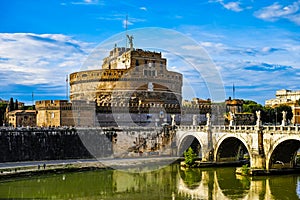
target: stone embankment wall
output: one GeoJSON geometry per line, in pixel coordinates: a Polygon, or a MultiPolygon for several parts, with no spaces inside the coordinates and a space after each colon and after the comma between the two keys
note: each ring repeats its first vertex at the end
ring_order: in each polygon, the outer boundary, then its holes
{"type": "MultiPolygon", "coordinates": [[[[74,129],[65,128],[63,129],[56,128],[56,129],[49,128],[49,129],[32,128],[26,129],[12,129],[7,128],[3,129],[0,129],[0,162],[32,161],[45,160],[72,159],[76,159],[93,158],[89,152],[85,147],[82,142],[78,132],[74,129]]],[[[107,153],[106,150],[102,152],[107,153]]],[[[106,137],[104,134],[102,137],[106,137]]]]}

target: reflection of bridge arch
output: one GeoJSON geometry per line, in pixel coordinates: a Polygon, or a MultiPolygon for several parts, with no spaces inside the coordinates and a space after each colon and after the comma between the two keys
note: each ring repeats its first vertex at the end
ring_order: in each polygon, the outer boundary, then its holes
{"type": "Polygon", "coordinates": [[[270,178],[262,179],[250,179],[244,176],[237,176],[233,173],[234,169],[225,171],[221,167],[216,170],[209,170],[197,169],[195,173],[199,176],[193,183],[189,183],[189,181],[184,179],[188,176],[181,176],[180,172],[178,172],[177,180],[178,195],[181,196],[188,197],[188,199],[220,199],[224,200],[235,199],[249,200],[256,199],[283,199],[283,197],[286,199],[299,199],[299,195],[297,191],[297,185],[300,183],[296,175],[294,179],[287,178],[280,176],[270,178]],[[284,191],[290,191],[288,192],[283,194],[284,191]],[[293,181],[292,185],[290,182],[293,181]],[[293,186],[291,189],[291,185],[293,186]]]}
{"type": "MultiPolygon", "coordinates": [[[[242,153],[243,154],[249,153],[250,161],[251,161],[252,156],[249,150],[250,147],[247,144],[246,140],[242,137],[238,135],[228,134],[224,134],[223,137],[220,138],[216,144],[215,150],[214,153],[214,160],[217,161],[222,161],[222,159],[226,159],[228,161],[230,158],[233,162],[234,161],[238,159],[238,154],[242,153]]],[[[242,157],[244,155],[240,155],[242,159],[242,157]]]]}
{"type": "Polygon", "coordinates": [[[210,179],[214,179],[209,173],[209,171],[201,171],[201,180],[197,186],[192,188],[192,189],[187,186],[184,181],[179,174],[178,178],[179,176],[178,187],[178,193],[182,196],[188,197],[192,199],[211,199],[209,198],[210,196],[215,197],[220,197],[218,198],[211,198],[214,199],[229,199],[225,197],[219,187],[215,188],[214,189],[215,185],[210,186],[210,179]]]}
{"type": "Polygon", "coordinates": [[[299,136],[294,135],[290,135],[290,136],[283,137],[277,140],[272,146],[268,152],[266,156],[266,165],[268,171],[268,169],[277,168],[293,168],[295,163],[294,162],[295,157],[299,148],[300,148],[300,140],[299,136]]]}
{"type": "Polygon", "coordinates": [[[181,138],[179,138],[178,147],[177,151],[179,156],[183,155],[183,152],[188,149],[188,148],[194,144],[196,146],[192,147],[192,148],[195,153],[201,157],[201,155],[203,155],[202,149],[203,145],[203,142],[201,140],[201,135],[197,134],[195,134],[187,132],[187,133],[184,134],[183,133],[181,138]],[[197,149],[195,149],[197,144],[198,142],[199,148],[197,149]]]}
{"type": "Polygon", "coordinates": [[[236,176],[229,171],[228,173],[221,175],[214,171],[200,171],[200,174],[197,176],[201,176],[201,180],[197,184],[192,187],[188,186],[179,173],[178,192],[180,196],[188,197],[191,199],[220,199],[224,200],[231,199],[234,197],[238,197],[240,199],[248,199],[244,197],[246,197],[249,195],[249,191],[250,185],[245,188],[244,183],[239,180],[236,180],[234,185],[232,185],[232,176],[236,176]],[[240,193],[236,194],[237,187],[240,193]],[[230,184],[225,180],[230,180],[230,184]]]}
{"type": "Polygon", "coordinates": [[[251,184],[249,180],[248,179],[240,180],[242,179],[237,179],[235,173],[234,174],[235,169],[232,170],[234,171],[221,171],[221,173],[218,172],[218,170],[214,172],[214,182],[215,186],[222,194],[222,196],[218,196],[214,199],[245,199],[249,193],[250,186],[251,184]]]}

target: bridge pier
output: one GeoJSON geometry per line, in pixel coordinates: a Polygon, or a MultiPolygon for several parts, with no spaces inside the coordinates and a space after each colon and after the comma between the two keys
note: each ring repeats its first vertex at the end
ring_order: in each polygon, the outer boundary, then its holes
{"type": "Polygon", "coordinates": [[[263,140],[264,142],[263,131],[263,127],[259,124],[255,126],[255,131],[256,133],[257,134],[252,136],[253,140],[251,152],[248,152],[252,155],[251,158],[251,168],[258,169],[266,169],[266,158],[264,150],[264,145],[263,140]]]}
{"type": "Polygon", "coordinates": [[[205,130],[206,128],[207,138],[207,142],[203,149],[203,152],[202,161],[213,161],[213,144],[212,135],[211,124],[207,124],[209,125],[206,125],[205,130]]]}
{"type": "Polygon", "coordinates": [[[264,156],[257,154],[252,154],[251,162],[251,166],[250,167],[254,169],[266,169],[266,160],[265,156],[264,156]]]}

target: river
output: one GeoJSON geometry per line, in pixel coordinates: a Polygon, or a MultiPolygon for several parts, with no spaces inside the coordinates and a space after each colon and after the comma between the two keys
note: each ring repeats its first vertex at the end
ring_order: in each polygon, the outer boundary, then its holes
{"type": "Polygon", "coordinates": [[[195,199],[257,199],[289,199],[291,200],[300,198],[300,175],[287,175],[264,177],[245,177],[235,175],[235,168],[231,167],[217,168],[207,168],[187,170],[181,170],[179,164],[172,164],[158,170],[141,173],[133,173],[117,170],[102,170],[78,172],[42,175],[5,180],[1,180],[0,185],[0,199],[17,199],[21,198],[32,199],[40,199],[44,198],[59,199],[91,199],[116,200],[120,199],[141,200],[153,200],[168,199],[172,200],[195,199]]]}

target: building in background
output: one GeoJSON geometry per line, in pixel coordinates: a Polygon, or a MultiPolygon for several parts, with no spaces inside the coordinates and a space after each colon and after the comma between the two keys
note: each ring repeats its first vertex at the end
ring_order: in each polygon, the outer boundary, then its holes
{"type": "Polygon", "coordinates": [[[242,107],[243,109],[244,100],[240,99],[231,99],[231,97],[228,97],[230,98],[225,101],[226,108],[226,112],[230,112],[235,114],[240,113],[244,112],[243,111],[242,107]]]}
{"type": "Polygon", "coordinates": [[[275,108],[281,105],[286,105],[291,107],[292,109],[293,117],[291,121],[292,124],[300,124],[300,107],[299,103],[300,97],[300,90],[295,91],[283,89],[281,90],[277,90],[276,92],[276,96],[274,99],[270,99],[265,101],[265,106],[269,106],[270,107],[275,108]]]}
{"type": "Polygon", "coordinates": [[[7,113],[8,124],[9,126],[18,127],[35,127],[36,125],[36,116],[37,112],[34,110],[15,110],[7,113]]]}
{"type": "Polygon", "coordinates": [[[37,113],[37,120],[36,125],[42,127],[49,127],[70,126],[74,126],[74,121],[72,111],[72,104],[66,100],[43,100],[41,101],[37,101],[35,102],[35,106],[37,113]]]}
{"type": "Polygon", "coordinates": [[[265,102],[265,106],[274,107],[285,104],[286,105],[290,105],[292,106],[299,101],[300,97],[300,91],[295,91],[283,89],[281,90],[277,90],[276,93],[276,98],[267,100],[265,102]]]}

